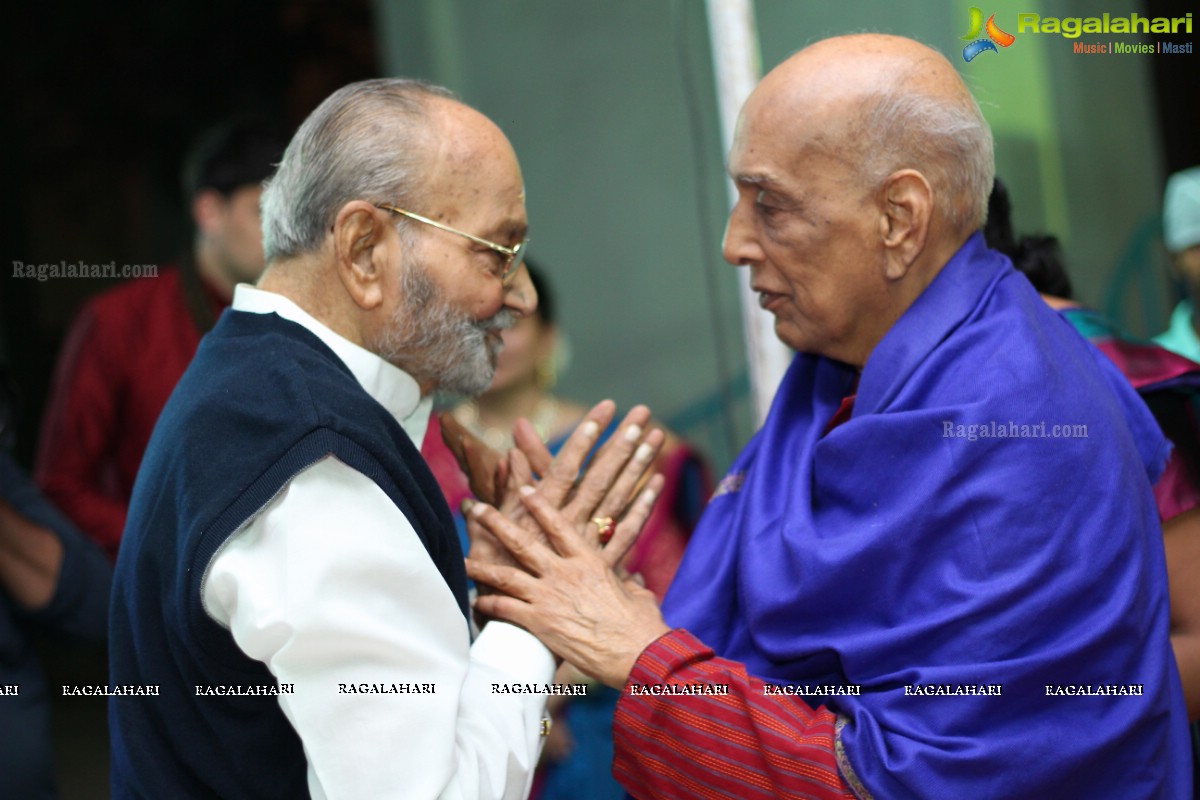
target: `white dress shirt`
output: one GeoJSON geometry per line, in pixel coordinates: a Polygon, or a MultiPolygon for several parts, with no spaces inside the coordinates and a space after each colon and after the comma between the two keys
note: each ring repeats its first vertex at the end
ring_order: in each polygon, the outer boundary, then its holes
{"type": "MultiPolygon", "coordinates": [[[[493,683],[547,683],[554,679],[554,657],[535,637],[516,627],[492,621],[470,645],[466,619],[410,523],[376,483],[331,455],[300,472],[255,516],[230,537],[212,560],[201,588],[206,613],[229,630],[244,653],[266,664],[280,684],[294,684],[294,694],[279,694],[279,704],[301,738],[308,763],[308,785],[313,798],[349,798],[353,800],[444,798],[526,798],[541,746],[540,728],[545,695],[493,693],[493,683]],[[431,685],[433,693],[377,693],[372,690],[431,685]],[[366,685],[368,694],[346,691],[366,685]]],[[[364,389],[393,415],[419,448],[428,422],[432,401],[421,399],[417,383],[406,373],[330,330],[285,297],[241,284],[234,293],[233,310],[277,314],[312,331],[344,362],[364,389]]]]}

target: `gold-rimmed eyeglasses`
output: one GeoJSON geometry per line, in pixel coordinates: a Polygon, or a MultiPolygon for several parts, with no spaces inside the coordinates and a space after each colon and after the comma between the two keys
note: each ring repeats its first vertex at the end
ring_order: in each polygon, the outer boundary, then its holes
{"type": "Polygon", "coordinates": [[[492,273],[501,281],[502,286],[509,287],[521,265],[529,242],[528,238],[510,248],[451,227],[416,213],[385,204],[378,204],[379,208],[401,215],[463,237],[503,255],[500,270],[492,273]]]}

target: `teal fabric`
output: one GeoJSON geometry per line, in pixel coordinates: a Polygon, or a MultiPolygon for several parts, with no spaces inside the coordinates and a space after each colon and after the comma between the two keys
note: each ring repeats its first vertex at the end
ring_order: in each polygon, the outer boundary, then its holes
{"type": "Polygon", "coordinates": [[[1183,300],[1177,305],[1172,313],[1169,328],[1154,338],[1155,342],[1165,348],[1194,361],[1200,361],[1200,340],[1192,324],[1193,312],[1193,306],[1191,300],[1183,300]]]}

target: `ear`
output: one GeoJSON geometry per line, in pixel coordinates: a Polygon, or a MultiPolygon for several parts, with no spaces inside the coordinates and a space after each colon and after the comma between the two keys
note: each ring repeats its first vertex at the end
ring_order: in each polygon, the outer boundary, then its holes
{"type": "Polygon", "coordinates": [[[885,180],[882,191],[883,211],[880,222],[882,243],[886,249],[887,257],[886,277],[892,281],[903,278],[924,249],[928,237],[933,208],[933,194],[930,184],[920,172],[910,169],[896,171],[885,180]]]}
{"type": "Polygon", "coordinates": [[[396,231],[381,217],[386,213],[367,202],[356,200],[346,204],[338,211],[332,231],[334,254],[338,276],[346,291],[358,306],[365,310],[373,310],[382,304],[386,293],[384,287],[389,265],[395,257],[394,247],[400,244],[400,237],[387,235],[396,231]]]}
{"type": "Polygon", "coordinates": [[[224,214],[227,201],[223,195],[214,189],[204,189],[195,195],[192,202],[192,215],[198,232],[203,235],[211,235],[219,226],[224,214]]]}

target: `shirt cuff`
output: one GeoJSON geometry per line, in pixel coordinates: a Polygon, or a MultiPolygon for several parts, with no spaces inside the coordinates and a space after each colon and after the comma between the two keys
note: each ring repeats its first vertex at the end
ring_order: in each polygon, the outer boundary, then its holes
{"type": "Polygon", "coordinates": [[[512,676],[515,680],[526,681],[547,682],[553,679],[556,668],[556,661],[551,651],[530,633],[512,624],[493,620],[485,626],[471,648],[471,655],[473,660],[501,673],[512,676]]]}

